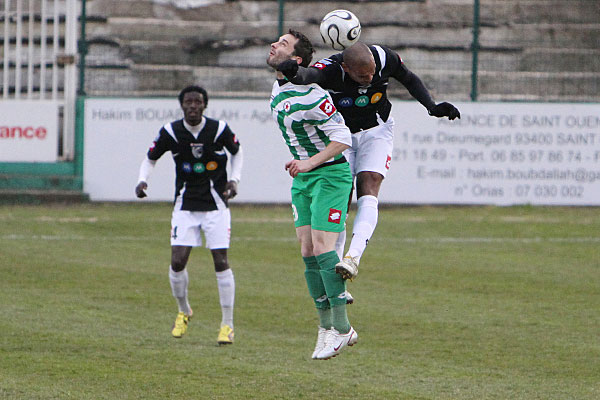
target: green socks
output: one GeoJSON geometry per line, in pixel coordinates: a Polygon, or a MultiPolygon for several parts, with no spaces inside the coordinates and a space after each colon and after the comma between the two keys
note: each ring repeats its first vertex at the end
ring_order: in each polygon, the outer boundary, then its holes
{"type": "Polygon", "coordinates": [[[335,272],[335,265],[340,261],[335,250],[315,256],[320,268],[320,273],[327,296],[332,307],[337,305],[346,304],[346,300],[344,295],[346,288],[345,280],[340,275],[335,272]]]}
{"type": "Polygon", "coordinates": [[[334,250],[317,256],[316,259],[320,267],[320,274],[331,306],[332,326],[342,334],[347,333],[350,329],[350,324],[347,317],[345,292],[346,288],[346,282],[340,275],[335,272],[335,266],[339,261],[338,255],[334,250]]]}
{"type": "Polygon", "coordinates": [[[332,326],[339,332],[343,334],[348,333],[351,327],[347,315],[346,304],[341,304],[343,305],[338,305],[331,308],[332,320],[332,326]]]}
{"type": "Polygon", "coordinates": [[[332,326],[332,315],[330,305],[326,295],[326,291],[321,278],[320,269],[316,257],[312,256],[313,257],[303,257],[303,260],[306,266],[305,277],[309,293],[313,299],[318,312],[321,327],[328,329],[332,326]]]}
{"type": "Polygon", "coordinates": [[[305,277],[309,293],[315,303],[319,317],[321,327],[328,329],[332,326],[342,334],[347,333],[350,329],[350,324],[347,317],[346,306],[346,299],[344,295],[346,283],[335,271],[335,265],[340,261],[335,250],[315,257],[302,257],[306,266],[305,277]]]}

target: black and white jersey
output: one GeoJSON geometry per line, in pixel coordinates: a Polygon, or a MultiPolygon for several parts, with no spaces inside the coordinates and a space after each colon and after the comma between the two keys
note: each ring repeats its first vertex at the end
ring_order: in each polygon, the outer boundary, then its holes
{"type": "Polygon", "coordinates": [[[240,145],[235,135],[224,121],[204,117],[205,124],[202,130],[195,136],[184,127],[183,119],[166,124],[161,129],[147,155],[148,159],[156,161],[167,151],[171,152],[175,163],[176,175],[175,201],[181,200],[181,210],[192,211],[210,211],[218,209],[217,201],[221,201],[227,205],[227,201],[223,197],[227,180],[227,174],[226,167],[228,158],[225,149],[234,155],[239,151],[240,145]],[[215,197],[219,196],[220,200],[215,197]]]}
{"type": "Polygon", "coordinates": [[[312,67],[321,70],[322,74],[318,84],[330,92],[336,106],[343,116],[352,133],[356,132],[362,129],[368,129],[378,125],[377,116],[384,122],[388,119],[391,109],[391,104],[387,96],[387,89],[390,76],[400,81],[408,72],[399,55],[387,47],[375,45],[368,46],[373,54],[376,66],[375,74],[370,85],[366,86],[361,86],[348,75],[342,68],[341,64],[343,60],[342,53],[336,54],[315,63],[312,67]]]}

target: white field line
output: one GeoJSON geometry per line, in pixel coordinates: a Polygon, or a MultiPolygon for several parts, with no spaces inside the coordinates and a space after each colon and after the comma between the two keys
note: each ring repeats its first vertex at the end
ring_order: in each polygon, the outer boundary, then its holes
{"type": "MultiPolygon", "coordinates": [[[[376,242],[399,243],[421,243],[444,244],[450,243],[463,244],[512,243],[522,244],[537,243],[600,243],[600,237],[551,237],[547,238],[539,237],[518,238],[498,237],[436,237],[422,238],[400,237],[388,237],[382,238],[377,238],[376,242]]],[[[53,241],[88,241],[92,240],[96,242],[102,241],[106,242],[123,241],[143,242],[148,241],[148,237],[136,236],[101,236],[97,237],[70,235],[32,235],[10,234],[1,236],[0,239],[8,241],[32,240],[53,241]]],[[[297,237],[274,237],[233,236],[232,241],[240,241],[283,242],[297,242],[297,237]]]]}
{"type": "MultiPolygon", "coordinates": [[[[513,223],[518,224],[523,223],[527,224],[531,223],[554,224],[587,225],[598,223],[599,221],[593,218],[579,219],[574,219],[554,217],[522,216],[504,216],[494,217],[472,216],[466,216],[460,220],[464,222],[494,222],[513,223]]],[[[118,219],[109,217],[64,217],[40,216],[33,219],[38,222],[59,223],[67,224],[70,223],[88,223],[92,224],[100,222],[106,222],[118,219]]],[[[397,223],[426,223],[447,222],[450,218],[442,216],[431,216],[427,217],[415,216],[392,216],[386,216],[386,221],[397,223]]],[[[290,212],[290,218],[284,218],[238,217],[234,217],[234,223],[284,223],[291,224],[293,220],[290,212]]],[[[171,222],[169,216],[153,216],[144,220],[148,222],[167,223],[171,222]]],[[[0,221],[6,221],[15,220],[16,217],[9,215],[0,215],[0,221]]]]}

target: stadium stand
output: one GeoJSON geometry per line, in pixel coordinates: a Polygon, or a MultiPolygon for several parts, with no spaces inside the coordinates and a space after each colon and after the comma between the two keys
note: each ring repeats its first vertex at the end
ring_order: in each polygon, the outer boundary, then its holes
{"type": "MultiPolygon", "coordinates": [[[[176,89],[189,82],[200,82],[217,95],[264,96],[270,92],[272,74],[265,66],[265,48],[278,34],[278,1],[142,0],[88,0],[88,47],[86,88],[89,95],[173,95],[176,89]]],[[[480,15],[479,100],[594,101],[600,100],[600,48],[600,4],[595,0],[506,0],[502,1],[482,0],[480,15]]],[[[409,67],[422,76],[436,96],[468,101],[471,86],[473,10],[473,0],[427,0],[423,1],[287,2],[284,27],[295,27],[307,33],[318,47],[317,58],[331,53],[319,40],[318,25],[320,17],[335,8],[350,8],[360,17],[363,27],[363,41],[384,44],[398,51],[409,67]]],[[[406,98],[404,89],[395,84],[391,94],[406,98]]]]}

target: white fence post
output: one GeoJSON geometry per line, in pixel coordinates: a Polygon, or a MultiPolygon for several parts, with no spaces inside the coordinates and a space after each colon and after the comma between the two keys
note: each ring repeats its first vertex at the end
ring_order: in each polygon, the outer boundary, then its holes
{"type": "Polygon", "coordinates": [[[0,13],[3,13],[3,22],[4,41],[0,43],[3,47],[3,61],[1,98],[8,100],[26,100],[31,108],[31,101],[46,100],[49,92],[52,100],[57,101],[57,115],[62,114],[61,133],[61,148],[56,150],[60,160],[70,160],[74,159],[75,127],[75,108],[77,84],[77,42],[78,4],[77,0],[28,0],[27,4],[24,0],[3,0],[4,6],[0,13]],[[61,37],[60,20],[64,14],[64,33],[61,37]],[[48,30],[48,23],[52,23],[52,29],[48,30]],[[28,23],[26,29],[23,25],[26,19],[28,23]],[[47,42],[51,42],[49,52],[47,42]]]}

